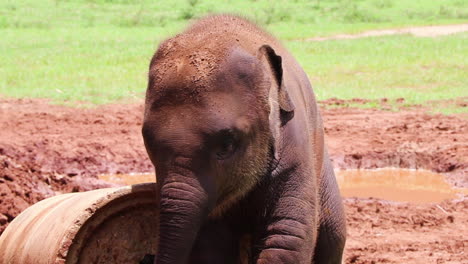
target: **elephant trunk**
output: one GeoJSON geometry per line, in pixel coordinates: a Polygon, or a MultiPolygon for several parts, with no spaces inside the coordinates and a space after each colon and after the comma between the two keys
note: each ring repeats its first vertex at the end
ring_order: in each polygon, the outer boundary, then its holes
{"type": "Polygon", "coordinates": [[[186,263],[201,225],[207,216],[210,209],[210,201],[207,189],[194,174],[193,172],[184,168],[184,173],[169,173],[164,177],[160,177],[164,182],[158,182],[159,196],[159,232],[157,254],[155,264],[181,264],[186,263]]]}

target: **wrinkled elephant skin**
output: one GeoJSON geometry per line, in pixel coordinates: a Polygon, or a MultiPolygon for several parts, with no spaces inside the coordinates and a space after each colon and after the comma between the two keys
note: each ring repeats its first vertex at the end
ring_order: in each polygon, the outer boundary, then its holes
{"type": "Polygon", "coordinates": [[[310,83],[302,68],[278,41],[247,20],[232,15],[210,16],[198,21],[182,33],[163,42],[151,59],[142,133],[147,151],[156,169],[159,218],[158,252],[154,261],[159,264],[208,263],[340,263],[345,241],[345,219],[340,195],[324,143],[324,133],[321,119],[310,83]]]}

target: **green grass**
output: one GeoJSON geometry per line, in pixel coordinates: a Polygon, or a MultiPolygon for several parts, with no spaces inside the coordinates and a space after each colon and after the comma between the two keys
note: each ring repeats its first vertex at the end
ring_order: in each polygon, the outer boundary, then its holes
{"type": "Polygon", "coordinates": [[[165,27],[176,29],[188,19],[200,17],[208,13],[219,12],[228,12],[242,14],[272,29],[283,38],[322,34],[326,35],[339,32],[356,32],[364,29],[394,26],[466,22],[468,18],[468,4],[463,0],[343,0],[280,0],[276,1],[260,0],[241,1],[227,0],[218,1],[214,0],[173,0],[169,1],[153,0],[27,0],[20,1],[9,0],[0,0],[0,28],[43,28],[48,29],[60,27],[98,27],[105,26],[128,27],[165,27]]]}
{"type": "Polygon", "coordinates": [[[385,98],[393,99],[401,97],[405,98],[406,103],[417,104],[432,100],[442,100],[460,97],[468,97],[468,82],[467,78],[468,66],[468,33],[462,33],[457,35],[434,38],[417,38],[403,35],[347,40],[339,40],[319,42],[290,42],[286,44],[296,56],[308,74],[315,88],[315,92],[320,99],[338,97],[343,99],[360,98],[372,99],[385,98]]]}
{"type": "Polygon", "coordinates": [[[101,28],[77,28],[73,30],[63,29],[47,32],[35,29],[21,29],[19,35],[17,29],[2,30],[4,38],[0,40],[0,62],[0,94],[15,97],[40,97],[51,98],[57,101],[63,100],[70,101],[82,101],[96,103],[106,103],[118,100],[137,98],[142,98],[146,83],[147,67],[151,56],[158,43],[166,34],[162,29],[153,29],[150,35],[148,29],[100,27],[101,28]],[[47,38],[41,37],[46,34],[47,38]]]}
{"type": "Polygon", "coordinates": [[[189,20],[213,12],[230,12],[244,15],[258,22],[283,40],[304,67],[313,82],[317,94],[320,99],[335,97],[346,99],[356,97],[372,99],[386,97],[390,99],[404,97],[409,104],[467,96],[468,82],[466,77],[468,57],[467,34],[433,38],[416,38],[408,36],[398,36],[319,42],[304,42],[298,40],[316,36],[325,36],[340,33],[353,33],[373,29],[418,25],[464,23],[468,22],[468,2],[461,0],[358,0],[275,1],[272,5],[269,0],[245,1],[184,0],[170,1],[94,0],[28,0],[22,1],[0,0],[0,96],[19,97],[52,98],[55,102],[72,102],[105,103],[143,98],[146,84],[146,73],[150,57],[161,40],[183,28],[189,20]]]}

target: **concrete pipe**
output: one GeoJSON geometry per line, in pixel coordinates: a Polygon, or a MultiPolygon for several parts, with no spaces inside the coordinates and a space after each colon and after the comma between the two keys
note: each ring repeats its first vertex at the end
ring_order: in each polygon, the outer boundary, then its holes
{"type": "Polygon", "coordinates": [[[101,189],[82,193],[73,193],[60,195],[43,200],[28,208],[11,222],[0,238],[0,264],[55,264],[59,263],[74,264],[105,263],[138,263],[144,258],[156,253],[157,218],[154,182],[118,188],[101,189]]]}

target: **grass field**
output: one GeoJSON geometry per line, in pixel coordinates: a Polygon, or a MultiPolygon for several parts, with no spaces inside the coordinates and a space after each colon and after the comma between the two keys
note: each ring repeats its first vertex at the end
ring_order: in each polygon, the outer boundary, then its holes
{"type": "Polygon", "coordinates": [[[312,80],[319,99],[334,97],[346,99],[356,97],[372,99],[404,97],[409,104],[460,97],[468,97],[468,81],[466,75],[468,64],[468,34],[464,33],[451,36],[432,38],[417,38],[409,36],[393,36],[348,40],[338,40],[319,42],[299,41],[309,37],[358,32],[369,29],[389,28],[402,26],[464,23],[468,22],[468,2],[461,0],[422,0],[416,1],[394,0],[359,0],[276,1],[273,5],[266,1],[196,1],[142,1],[120,0],[22,1],[0,0],[0,95],[8,97],[28,97],[51,98],[56,101],[103,103],[142,98],[146,84],[146,74],[149,58],[161,40],[183,28],[190,20],[211,12],[231,12],[244,15],[256,21],[278,36],[299,60],[312,80]]]}

